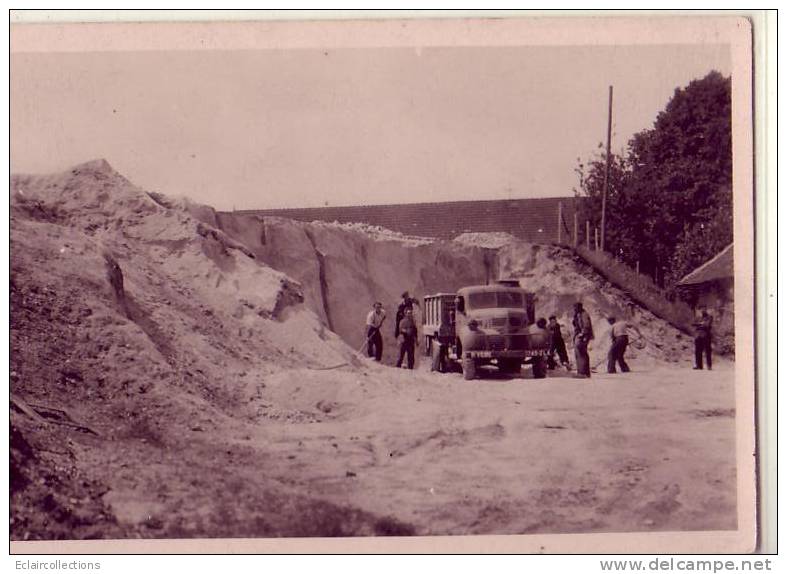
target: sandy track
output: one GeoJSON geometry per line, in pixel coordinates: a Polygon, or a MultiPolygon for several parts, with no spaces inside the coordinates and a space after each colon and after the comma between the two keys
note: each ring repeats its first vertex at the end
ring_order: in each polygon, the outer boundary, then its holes
{"type": "MultiPolygon", "coordinates": [[[[664,368],[647,372],[597,376],[590,382],[559,376],[545,380],[486,380],[464,383],[459,375],[427,375],[402,371],[394,387],[363,404],[337,401],[321,423],[283,425],[269,422],[252,433],[252,444],[269,455],[268,472],[327,500],[359,507],[415,525],[419,534],[443,534],[720,529],[735,527],[735,489],[733,369],[727,366],[714,372],[664,368]]],[[[291,406],[320,411],[309,389],[291,406]]],[[[328,381],[330,385],[366,385],[350,382],[328,381]]]]}

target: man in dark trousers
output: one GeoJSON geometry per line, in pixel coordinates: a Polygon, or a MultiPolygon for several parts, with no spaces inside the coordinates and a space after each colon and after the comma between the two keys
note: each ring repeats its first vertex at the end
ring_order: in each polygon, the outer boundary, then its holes
{"type": "Polygon", "coordinates": [[[398,338],[400,334],[400,323],[404,317],[406,308],[412,310],[414,304],[420,306],[418,300],[410,297],[408,291],[405,291],[402,295],[402,299],[397,308],[395,330],[394,337],[398,338]]]}
{"type": "Polygon", "coordinates": [[[705,354],[708,370],[712,370],[711,352],[712,354],[711,343],[713,317],[708,313],[706,308],[702,308],[701,315],[694,323],[695,331],[695,364],[694,369],[699,370],[703,369],[703,353],[705,354]]]}
{"type": "Polygon", "coordinates": [[[574,330],[574,337],[575,355],[577,370],[576,378],[590,378],[591,374],[590,367],[590,360],[588,350],[589,343],[594,337],[592,325],[589,314],[584,310],[581,302],[577,302],[574,306],[573,326],[574,330]]]}
{"type": "Polygon", "coordinates": [[[368,353],[368,357],[374,357],[377,362],[381,361],[383,349],[383,343],[380,330],[386,316],[380,301],[374,303],[373,309],[368,314],[366,320],[366,333],[368,353]]]}
{"type": "Polygon", "coordinates": [[[407,354],[407,368],[414,369],[415,347],[418,343],[417,336],[417,330],[415,322],[413,318],[413,312],[411,308],[404,309],[404,316],[401,321],[399,326],[400,348],[399,356],[396,365],[397,368],[401,367],[405,354],[407,354]]]}
{"type": "Polygon", "coordinates": [[[628,329],[633,328],[641,338],[642,334],[636,326],[624,320],[619,321],[613,316],[609,316],[608,321],[611,326],[610,334],[612,341],[610,349],[608,353],[608,360],[607,367],[608,373],[616,373],[616,363],[619,364],[621,371],[625,373],[631,371],[624,358],[625,352],[629,342],[628,329]]]}
{"type": "Polygon", "coordinates": [[[553,354],[557,353],[561,364],[567,369],[571,369],[565,343],[561,331],[561,327],[557,320],[556,316],[553,315],[549,317],[547,328],[550,335],[550,347],[548,363],[550,369],[554,369],[556,365],[553,354]]]}

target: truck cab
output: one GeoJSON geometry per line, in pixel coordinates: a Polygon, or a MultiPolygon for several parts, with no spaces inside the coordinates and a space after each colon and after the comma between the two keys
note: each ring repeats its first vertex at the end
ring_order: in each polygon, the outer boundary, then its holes
{"type": "Polygon", "coordinates": [[[505,280],[494,284],[464,287],[452,295],[444,293],[425,297],[424,332],[427,342],[424,349],[432,355],[433,370],[443,371],[453,362],[460,363],[465,379],[470,380],[477,376],[479,367],[486,364],[494,364],[503,372],[518,373],[523,363],[531,363],[535,378],[542,378],[546,375],[545,360],[549,352],[549,337],[546,331],[535,326],[535,316],[534,295],[524,290],[517,281],[505,280]]]}

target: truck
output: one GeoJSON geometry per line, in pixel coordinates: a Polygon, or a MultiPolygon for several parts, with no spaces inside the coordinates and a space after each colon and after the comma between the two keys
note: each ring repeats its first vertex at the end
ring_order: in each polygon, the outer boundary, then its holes
{"type": "Polygon", "coordinates": [[[461,366],[465,381],[475,379],[482,365],[493,364],[503,373],[519,373],[523,364],[531,364],[534,378],[546,378],[546,361],[549,354],[550,344],[548,332],[535,326],[535,294],[525,291],[516,280],[501,280],[492,284],[463,287],[455,293],[438,293],[424,297],[423,320],[424,354],[431,357],[432,371],[445,372],[456,366],[461,366]]]}

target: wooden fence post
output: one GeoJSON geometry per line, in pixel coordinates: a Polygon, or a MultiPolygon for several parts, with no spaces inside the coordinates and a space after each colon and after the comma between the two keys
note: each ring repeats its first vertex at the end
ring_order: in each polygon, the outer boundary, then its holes
{"type": "Polygon", "coordinates": [[[562,202],[558,202],[558,221],[557,236],[557,240],[558,244],[562,244],[562,237],[563,215],[563,209],[562,202]]]}
{"type": "Polygon", "coordinates": [[[595,251],[599,251],[599,231],[598,227],[594,227],[594,235],[595,251]]]}
{"type": "Polygon", "coordinates": [[[590,249],[590,223],[587,219],[586,222],[586,247],[589,252],[590,249]]]}
{"type": "Polygon", "coordinates": [[[574,234],[573,241],[574,248],[578,246],[578,214],[575,210],[574,214],[573,229],[574,234]]]}

